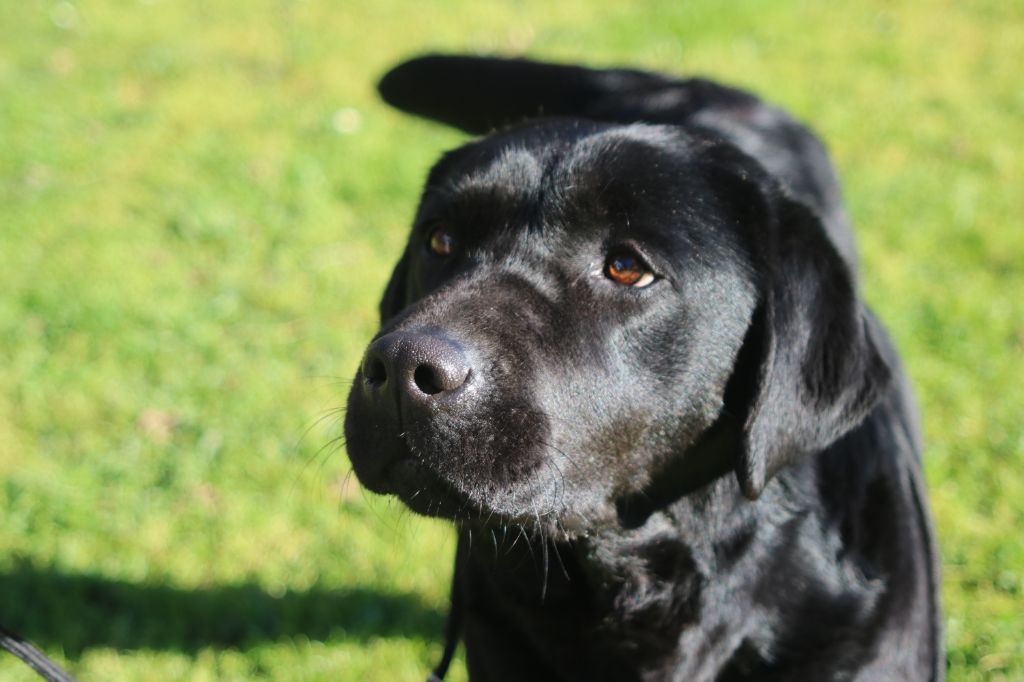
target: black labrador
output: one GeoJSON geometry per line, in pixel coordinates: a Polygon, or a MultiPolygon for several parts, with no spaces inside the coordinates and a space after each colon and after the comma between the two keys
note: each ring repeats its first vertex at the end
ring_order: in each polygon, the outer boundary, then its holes
{"type": "Polygon", "coordinates": [[[456,520],[459,530],[448,653],[461,635],[472,680],[942,680],[944,673],[936,553],[922,480],[917,419],[908,382],[886,333],[858,296],[854,245],[835,174],[819,140],[793,117],[745,92],[698,79],[680,80],[632,70],[595,70],[514,60],[434,56],[404,62],[379,84],[384,99],[401,109],[485,136],[445,155],[429,173],[410,239],[382,298],[380,330],[366,352],[349,398],[345,429],[351,462],[360,481],[372,491],[397,495],[414,511],[456,520]]]}

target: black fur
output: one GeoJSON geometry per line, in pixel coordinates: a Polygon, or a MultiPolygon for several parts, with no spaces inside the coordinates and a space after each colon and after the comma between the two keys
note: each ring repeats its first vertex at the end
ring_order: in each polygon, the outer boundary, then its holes
{"type": "Polygon", "coordinates": [[[598,71],[512,60],[428,56],[402,64],[382,79],[382,96],[399,108],[477,133],[500,130],[447,154],[430,173],[410,239],[381,303],[382,329],[367,354],[349,399],[345,433],[355,473],[370,490],[397,495],[416,511],[455,519],[461,531],[454,589],[462,613],[470,677],[475,680],[942,680],[943,672],[935,549],[921,480],[919,435],[909,387],[886,333],[858,298],[854,242],[842,208],[837,180],[822,146],[802,124],[749,94],[702,80],[680,80],[627,70],[598,71]],[[642,290],[612,282],[602,271],[608,253],[625,247],[639,254],[659,278],[642,290]],[[445,259],[425,246],[438,226],[456,236],[457,251],[445,259]]]}

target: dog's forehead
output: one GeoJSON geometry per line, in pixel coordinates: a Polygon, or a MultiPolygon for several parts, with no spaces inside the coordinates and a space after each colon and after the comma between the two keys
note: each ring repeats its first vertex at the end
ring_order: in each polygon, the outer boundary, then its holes
{"type": "Polygon", "coordinates": [[[695,159],[710,142],[676,127],[642,124],[614,125],[575,121],[528,125],[486,137],[449,153],[432,169],[423,201],[425,214],[437,210],[470,216],[474,223],[491,217],[503,223],[532,224],[580,224],[570,218],[581,213],[626,212],[640,204],[652,211],[684,196],[679,187],[698,184],[695,159]]]}
{"type": "Polygon", "coordinates": [[[445,188],[450,196],[454,197],[478,195],[489,195],[495,197],[517,198],[521,200],[535,199],[540,193],[547,169],[551,161],[551,153],[542,149],[533,149],[513,143],[499,148],[494,155],[477,160],[472,166],[446,179],[445,188]]]}
{"type": "Polygon", "coordinates": [[[597,171],[613,170],[618,166],[642,158],[654,156],[673,159],[682,164],[707,144],[706,140],[694,136],[677,127],[643,124],[619,125],[593,124],[570,127],[554,123],[546,125],[536,124],[495,134],[459,148],[449,155],[454,163],[446,163],[447,158],[438,163],[432,174],[433,184],[447,185],[451,189],[494,186],[520,182],[527,188],[534,187],[546,179],[555,183],[597,171]]]}

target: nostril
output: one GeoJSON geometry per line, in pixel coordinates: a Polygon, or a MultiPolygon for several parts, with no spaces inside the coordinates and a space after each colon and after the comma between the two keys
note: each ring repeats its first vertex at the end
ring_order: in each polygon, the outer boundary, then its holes
{"type": "Polygon", "coordinates": [[[365,382],[372,386],[379,386],[386,382],[387,378],[387,371],[382,359],[375,357],[371,357],[365,362],[363,370],[364,378],[365,382]]]}
{"type": "Polygon", "coordinates": [[[443,391],[442,382],[434,367],[425,364],[417,367],[414,372],[413,379],[419,390],[428,395],[435,395],[443,391]]]}
{"type": "Polygon", "coordinates": [[[402,402],[410,399],[417,402],[434,400],[454,393],[469,381],[470,365],[460,347],[454,342],[440,335],[400,331],[386,334],[376,339],[367,350],[361,368],[363,388],[378,401],[386,394],[402,402]]]}

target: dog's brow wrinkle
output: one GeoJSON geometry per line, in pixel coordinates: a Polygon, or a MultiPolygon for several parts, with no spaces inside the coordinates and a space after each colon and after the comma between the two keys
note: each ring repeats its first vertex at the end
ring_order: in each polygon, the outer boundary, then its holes
{"type": "Polygon", "coordinates": [[[476,189],[485,189],[494,190],[500,188],[514,187],[524,195],[532,194],[538,191],[544,171],[538,159],[527,149],[520,147],[507,147],[485,167],[475,169],[470,173],[454,180],[455,192],[463,192],[476,189]]]}

